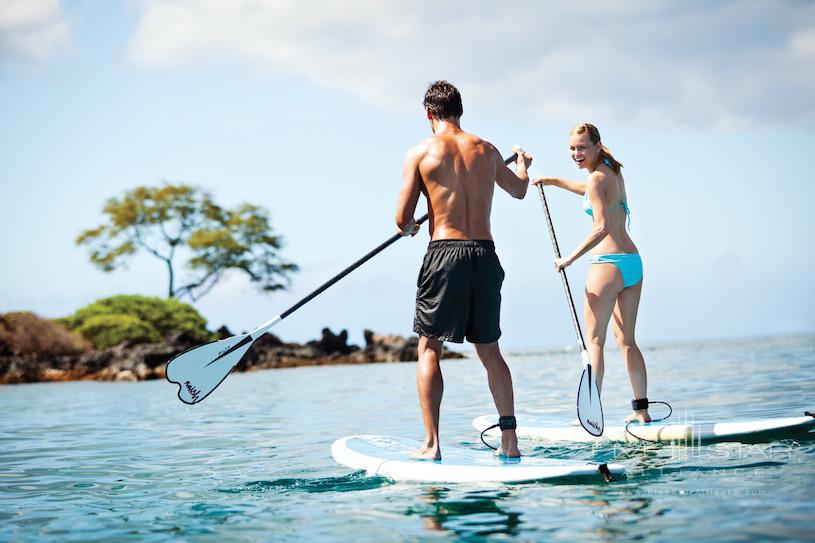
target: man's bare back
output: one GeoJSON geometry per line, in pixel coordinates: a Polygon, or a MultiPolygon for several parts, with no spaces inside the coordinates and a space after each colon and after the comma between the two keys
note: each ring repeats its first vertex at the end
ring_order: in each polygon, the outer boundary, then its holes
{"type": "MultiPolygon", "coordinates": [[[[428,198],[429,227],[432,240],[448,239],[471,240],[491,240],[490,217],[495,182],[515,198],[524,198],[528,184],[526,180],[518,177],[504,165],[502,157],[493,145],[475,135],[465,132],[453,122],[437,122],[434,135],[410,150],[405,160],[403,171],[403,186],[397,209],[397,223],[404,231],[410,224],[420,192],[428,198]]],[[[528,160],[528,155],[517,162],[524,175],[528,160]]]]}

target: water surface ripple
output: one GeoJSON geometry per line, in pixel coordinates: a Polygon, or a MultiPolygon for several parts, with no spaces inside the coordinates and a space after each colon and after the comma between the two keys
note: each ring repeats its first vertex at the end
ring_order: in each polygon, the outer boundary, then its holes
{"type": "MultiPolygon", "coordinates": [[[[630,477],[611,484],[440,485],[395,483],[335,465],[328,450],[333,440],[348,434],[373,433],[420,437],[422,432],[416,396],[413,364],[368,365],[300,368],[233,375],[204,403],[188,407],[177,400],[174,386],[164,382],[130,383],[84,382],[1,386],[0,396],[0,541],[371,541],[504,541],[707,540],[730,541],[815,540],[815,440],[783,440],[770,443],[723,443],[693,447],[662,445],[587,445],[522,442],[522,453],[545,457],[624,462],[630,477]]],[[[646,350],[651,398],[671,401],[676,419],[743,419],[798,415],[814,408],[815,335],[801,335],[654,346],[646,350]]],[[[566,421],[574,419],[574,395],[580,370],[578,353],[510,353],[519,411],[566,421]]],[[[442,414],[442,442],[482,450],[471,418],[493,411],[484,371],[476,360],[444,361],[446,389],[442,414]]],[[[619,354],[609,350],[604,395],[606,423],[626,416],[630,387],[619,354]]]]}

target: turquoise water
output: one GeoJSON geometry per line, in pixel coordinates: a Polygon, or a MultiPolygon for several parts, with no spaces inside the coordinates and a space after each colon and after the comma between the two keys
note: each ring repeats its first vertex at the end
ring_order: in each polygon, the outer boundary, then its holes
{"type": "MultiPolygon", "coordinates": [[[[231,375],[202,405],[186,406],[175,398],[175,387],[165,382],[32,384],[0,387],[0,541],[115,541],[577,541],[618,540],[681,541],[696,539],[727,541],[815,540],[815,441],[778,441],[767,444],[715,444],[692,448],[663,445],[554,446],[522,441],[523,454],[624,462],[630,473],[626,480],[609,484],[442,485],[393,483],[335,465],[328,450],[334,439],[351,433],[377,433],[421,438],[413,364],[299,368],[231,375]]],[[[671,401],[677,417],[746,419],[796,415],[815,408],[815,335],[663,345],[644,351],[650,370],[650,398],[671,401]]],[[[574,419],[574,394],[580,370],[578,353],[508,353],[516,385],[518,413],[544,414],[565,421],[574,419]]],[[[476,360],[444,361],[446,391],[442,413],[442,442],[481,449],[471,418],[493,411],[483,369],[476,360]]],[[[609,351],[604,399],[607,422],[624,418],[630,393],[619,353],[609,351]]]]}

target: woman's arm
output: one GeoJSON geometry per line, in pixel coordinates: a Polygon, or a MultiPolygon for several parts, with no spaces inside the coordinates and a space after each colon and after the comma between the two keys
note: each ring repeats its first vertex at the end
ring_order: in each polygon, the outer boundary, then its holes
{"type": "Polygon", "coordinates": [[[593,224],[591,232],[581,245],[564,258],[558,259],[555,262],[556,269],[559,270],[571,264],[593,248],[604,238],[608,235],[607,222],[605,217],[607,206],[605,199],[605,176],[598,172],[593,172],[590,176],[586,187],[589,191],[589,198],[592,204],[593,218],[593,224]]]}
{"type": "Polygon", "coordinates": [[[570,191],[579,195],[584,195],[586,188],[586,183],[578,181],[574,181],[553,177],[538,176],[532,180],[532,184],[542,184],[545,186],[555,186],[570,191]]]}

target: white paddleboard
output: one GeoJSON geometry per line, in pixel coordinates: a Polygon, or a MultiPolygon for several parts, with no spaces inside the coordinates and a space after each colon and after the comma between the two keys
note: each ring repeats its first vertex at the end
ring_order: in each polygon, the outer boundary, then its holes
{"type": "MultiPolygon", "coordinates": [[[[630,425],[627,432],[624,424],[616,426],[606,425],[602,437],[595,437],[587,433],[582,427],[557,422],[538,416],[518,415],[516,432],[519,437],[543,440],[576,442],[607,441],[636,442],[641,440],[685,443],[689,445],[700,442],[729,441],[748,441],[773,440],[806,435],[815,429],[815,417],[809,416],[731,422],[699,421],[682,421],[678,418],[674,421],[667,421],[643,424],[635,423],[630,425]]],[[[498,422],[496,416],[489,415],[477,417],[473,421],[473,426],[480,432],[498,422]]],[[[500,431],[496,428],[486,432],[487,436],[500,437],[500,431]]]]}
{"type": "Polygon", "coordinates": [[[382,476],[398,481],[453,483],[478,482],[493,482],[514,483],[588,477],[599,482],[604,481],[603,472],[605,468],[616,478],[625,474],[625,468],[619,464],[600,464],[571,460],[550,459],[534,457],[523,457],[519,460],[502,460],[491,451],[475,450],[446,445],[442,447],[442,460],[437,462],[410,459],[410,454],[422,447],[419,441],[397,437],[369,435],[343,437],[334,442],[331,448],[332,456],[338,463],[354,469],[365,470],[369,476],[382,476]]]}

